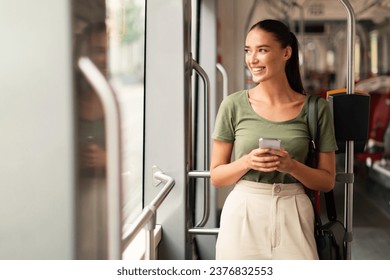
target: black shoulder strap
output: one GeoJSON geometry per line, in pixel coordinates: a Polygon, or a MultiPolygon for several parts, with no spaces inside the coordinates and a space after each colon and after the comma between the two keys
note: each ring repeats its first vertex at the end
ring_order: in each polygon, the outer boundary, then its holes
{"type": "Polygon", "coordinates": [[[315,145],[315,147],[317,147],[318,137],[318,133],[317,129],[318,125],[318,101],[320,97],[321,96],[315,95],[310,95],[308,96],[307,113],[307,122],[309,129],[309,135],[311,138],[311,142],[312,140],[315,145]]]}
{"type": "MultiPolygon", "coordinates": [[[[308,95],[307,119],[307,123],[309,128],[309,135],[314,146],[316,149],[318,146],[318,101],[321,97],[317,95],[308,95]]],[[[333,189],[330,192],[324,193],[325,197],[327,214],[329,220],[334,222],[337,218],[337,215],[335,206],[333,189]]]]}

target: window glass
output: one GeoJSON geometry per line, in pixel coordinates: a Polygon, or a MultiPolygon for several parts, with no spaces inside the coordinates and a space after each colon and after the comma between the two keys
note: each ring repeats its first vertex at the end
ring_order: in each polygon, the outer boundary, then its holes
{"type": "Polygon", "coordinates": [[[139,0],[74,0],[73,7],[74,76],[76,100],[77,147],[77,161],[76,219],[77,259],[107,259],[108,232],[107,227],[107,166],[106,139],[108,131],[106,112],[98,94],[82,72],[78,67],[78,61],[80,57],[88,57],[99,70],[114,90],[119,105],[121,122],[120,135],[122,145],[121,158],[121,174],[123,182],[122,196],[123,206],[123,223],[129,223],[142,211],[143,185],[143,131],[144,123],[143,119],[144,97],[144,47],[145,3],[139,0]]]}
{"type": "Polygon", "coordinates": [[[109,30],[109,54],[108,59],[110,84],[111,83],[118,95],[120,104],[122,120],[123,164],[123,179],[124,217],[127,222],[131,222],[140,212],[142,207],[143,163],[143,142],[144,74],[144,55],[145,13],[145,3],[141,0],[108,0],[108,18],[107,22],[109,30]]]}

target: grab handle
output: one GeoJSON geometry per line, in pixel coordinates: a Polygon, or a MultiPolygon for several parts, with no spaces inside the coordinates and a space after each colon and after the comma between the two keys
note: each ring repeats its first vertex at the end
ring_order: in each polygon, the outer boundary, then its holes
{"type": "Polygon", "coordinates": [[[175,180],[171,177],[165,174],[160,170],[156,166],[155,168],[156,170],[153,175],[154,181],[155,179],[158,185],[162,182],[166,183],[165,184],[160,191],[156,197],[145,207],[141,213],[136,219],[132,225],[132,228],[128,230],[128,233],[126,233],[122,240],[123,248],[127,248],[137,235],[144,227],[146,231],[145,256],[146,260],[156,260],[155,248],[154,235],[154,231],[156,227],[156,217],[157,211],[168,195],[171,191],[175,184],[175,180]]]}
{"type": "MultiPolygon", "coordinates": [[[[192,58],[192,67],[198,74],[202,79],[204,83],[204,169],[209,170],[209,154],[210,140],[209,142],[210,134],[209,122],[210,120],[209,96],[210,90],[210,82],[207,74],[201,66],[192,58]]],[[[205,178],[204,181],[204,209],[202,219],[197,223],[196,227],[200,227],[204,226],[207,222],[209,217],[210,211],[210,186],[209,179],[205,178]]]]}
{"type": "Polygon", "coordinates": [[[217,69],[221,74],[223,83],[223,98],[227,97],[228,95],[228,75],[226,70],[222,64],[221,63],[217,63],[216,65],[217,69]]]}

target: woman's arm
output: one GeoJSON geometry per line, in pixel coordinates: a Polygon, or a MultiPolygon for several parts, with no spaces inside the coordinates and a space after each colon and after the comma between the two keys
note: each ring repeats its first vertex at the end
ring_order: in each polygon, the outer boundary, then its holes
{"type": "Polygon", "coordinates": [[[336,175],[335,166],[335,152],[320,152],[318,159],[318,168],[312,168],[305,165],[293,159],[288,155],[287,151],[283,151],[279,152],[274,152],[280,156],[280,163],[277,170],[281,172],[285,172],[288,173],[299,181],[303,184],[308,188],[325,192],[327,192],[333,189],[335,184],[335,173],[336,175]]]}
{"type": "Polygon", "coordinates": [[[233,143],[229,142],[225,142],[214,140],[213,144],[210,167],[210,174],[211,182],[214,186],[218,187],[229,186],[237,182],[247,171],[244,165],[240,161],[236,161],[231,164],[231,158],[233,147],[233,143]]]}

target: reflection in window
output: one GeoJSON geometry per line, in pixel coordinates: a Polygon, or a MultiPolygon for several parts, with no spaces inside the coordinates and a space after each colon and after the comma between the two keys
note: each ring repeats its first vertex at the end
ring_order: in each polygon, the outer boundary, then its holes
{"type": "Polygon", "coordinates": [[[144,26],[145,6],[144,1],[134,0],[73,0],[73,30],[75,77],[74,81],[76,96],[78,159],[78,173],[76,195],[76,225],[77,259],[108,259],[107,208],[106,147],[106,128],[104,107],[97,94],[84,76],[78,69],[77,62],[80,57],[89,57],[114,88],[118,98],[121,116],[122,149],[123,207],[123,223],[129,223],[142,211],[143,175],[143,122],[144,78],[144,26]]]}
{"type": "Polygon", "coordinates": [[[109,29],[109,54],[108,61],[110,82],[118,94],[122,117],[123,155],[123,178],[124,218],[127,223],[131,222],[134,218],[142,209],[143,161],[143,130],[144,86],[144,40],[145,8],[144,1],[136,0],[107,0],[108,12],[108,18],[107,22],[109,29]]]}

